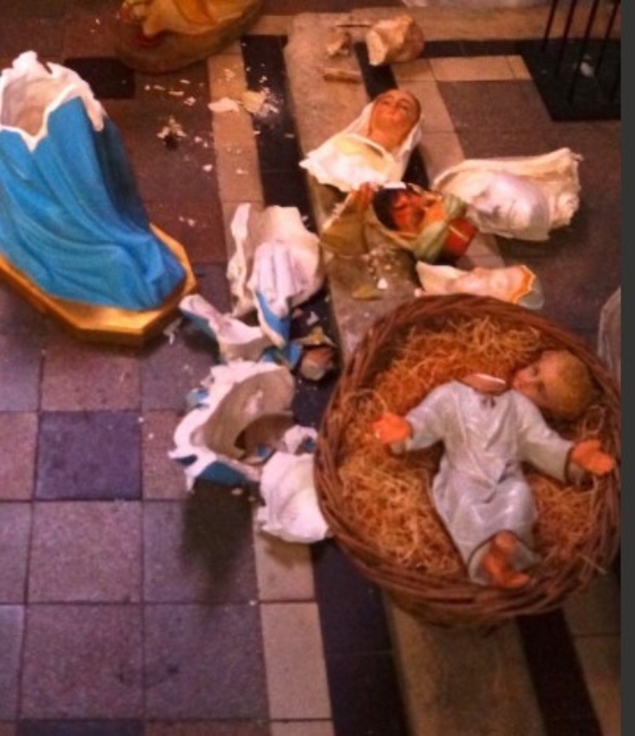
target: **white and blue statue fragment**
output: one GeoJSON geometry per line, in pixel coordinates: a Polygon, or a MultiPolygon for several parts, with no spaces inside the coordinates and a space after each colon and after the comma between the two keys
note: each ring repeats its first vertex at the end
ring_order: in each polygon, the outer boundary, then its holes
{"type": "Polygon", "coordinates": [[[149,223],[119,132],[87,84],[73,70],[57,64],[41,62],[32,50],[20,54],[0,76],[0,255],[5,275],[17,274],[23,293],[41,298],[42,306],[60,305],[70,313],[87,312],[96,332],[103,328],[104,314],[113,318],[112,330],[128,333],[127,319],[131,319],[132,331],[148,329],[143,317],[159,322],[192,287],[188,262],[181,248],[149,223]]]}

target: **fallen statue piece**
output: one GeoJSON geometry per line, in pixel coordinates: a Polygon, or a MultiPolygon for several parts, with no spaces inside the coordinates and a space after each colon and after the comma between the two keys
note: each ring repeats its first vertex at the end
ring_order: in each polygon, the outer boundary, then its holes
{"type": "Polygon", "coordinates": [[[414,60],[421,55],[425,45],[425,38],[423,32],[412,16],[404,14],[393,18],[380,20],[371,27],[367,33],[365,39],[368,52],[370,66],[377,66],[414,60]]]}
{"type": "Polygon", "coordinates": [[[470,272],[447,265],[433,265],[418,261],[415,267],[425,294],[434,295],[465,293],[481,296],[490,296],[531,309],[540,309],[544,304],[544,295],[542,286],[536,274],[523,264],[497,268],[474,267],[470,272]]]}
{"type": "Polygon", "coordinates": [[[364,107],[360,115],[343,130],[327,139],[321,146],[309,152],[300,163],[320,184],[333,186],[343,192],[347,192],[367,183],[383,184],[400,181],[406,169],[410,156],[420,137],[423,119],[419,101],[409,92],[397,89],[391,89],[382,93],[364,107]]]}
{"type": "Polygon", "coordinates": [[[150,225],[118,130],[88,86],[74,71],[58,64],[42,64],[34,51],[22,53],[0,77],[0,270],[34,305],[53,313],[79,334],[90,338],[138,342],[165,326],[180,298],[193,289],[196,284],[183,249],[150,225]]]}
{"type": "Polygon", "coordinates": [[[545,154],[534,156],[484,159],[469,159],[440,173],[432,183],[432,188],[441,192],[454,194],[469,205],[469,215],[480,231],[505,237],[531,241],[544,241],[548,239],[550,230],[568,225],[579,206],[580,187],[578,169],[582,157],[566,147],[545,154]]]}
{"type": "Polygon", "coordinates": [[[264,0],[124,0],[120,7],[115,23],[115,51],[123,63],[138,71],[146,73],[163,73],[177,70],[218,52],[238,38],[259,17],[264,0]]]}

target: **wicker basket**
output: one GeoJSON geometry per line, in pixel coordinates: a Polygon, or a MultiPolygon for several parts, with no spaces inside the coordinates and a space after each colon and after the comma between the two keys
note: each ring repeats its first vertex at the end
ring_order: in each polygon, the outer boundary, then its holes
{"type": "MultiPolygon", "coordinates": [[[[350,511],[357,486],[344,488],[341,471],[347,461],[347,453],[355,453],[348,432],[363,412],[363,404],[375,392],[377,377],[390,371],[406,341],[413,345],[418,335],[439,334],[456,329],[457,325],[475,326],[492,325],[504,335],[527,333],[532,350],[567,348],[585,362],[598,385],[598,401],[587,411],[594,414],[583,426],[556,426],[559,431],[573,438],[590,432],[601,439],[604,449],[619,459],[620,445],[620,396],[615,382],[595,353],[580,340],[541,316],[500,300],[465,295],[420,298],[401,306],[376,322],[362,339],[338,381],[322,421],[315,458],[315,480],[321,508],[339,545],[362,573],[385,590],[398,605],[426,621],[440,625],[493,628],[518,615],[537,614],[559,607],[570,594],[585,589],[597,575],[607,571],[619,547],[619,471],[592,480],[573,493],[552,494],[559,505],[583,502],[581,509],[560,508],[556,521],[573,512],[584,528],[581,539],[576,539],[573,550],[558,549],[559,530],[540,549],[539,528],[536,533],[541,560],[533,574],[532,584],[512,591],[477,585],[468,580],[458,554],[434,511],[433,527],[417,542],[432,550],[440,539],[455,557],[448,573],[440,573],[416,562],[404,561],[380,544],[372,526],[361,531],[360,518],[350,511]]],[[[476,338],[458,341],[458,350],[465,353],[466,361],[473,360],[471,353],[482,349],[476,338]]],[[[527,468],[529,481],[533,491],[537,482],[559,483],[527,468]]],[[[434,474],[440,453],[438,446],[430,468],[428,482],[434,474]]],[[[434,384],[453,377],[440,370],[434,384]]],[[[433,353],[422,358],[434,362],[435,371],[440,366],[433,353]]],[[[387,450],[376,444],[375,459],[387,450]]],[[[386,407],[401,413],[404,408],[386,407]]],[[[367,496],[375,503],[372,491],[367,496]]]]}

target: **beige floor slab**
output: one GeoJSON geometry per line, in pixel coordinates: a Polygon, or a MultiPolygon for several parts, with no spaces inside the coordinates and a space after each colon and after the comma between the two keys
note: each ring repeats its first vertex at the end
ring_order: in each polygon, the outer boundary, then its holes
{"type": "Polygon", "coordinates": [[[261,532],[256,529],[254,533],[254,542],[259,595],[260,601],[271,602],[312,600],[315,596],[314,580],[310,553],[308,545],[290,543],[270,535],[261,532]]]}
{"type": "Polygon", "coordinates": [[[336,736],[332,721],[288,721],[286,722],[271,722],[271,736],[336,736]]]}
{"type": "Polygon", "coordinates": [[[500,81],[514,79],[514,73],[505,56],[484,56],[471,58],[459,57],[449,57],[430,59],[431,68],[435,79],[440,82],[492,81],[500,81]]]}
{"type": "Polygon", "coordinates": [[[602,736],[621,736],[621,697],[619,685],[620,679],[620,635],[603,636],[579,636],[574,639],[576,649],[594,708],[601,726],[602,736]]]}
{"type": "Polygon", "coordinates": [[[313,603],[265,603],[260,606],[262,624],[268,689],[270,718],[274,720],[294,720],[331,719],[331,714],[322,641],[317,605],[313,603]]]}
{"type": "Polygon", "coordinates": [[[394,606],[390,611],[390,622],[395,642],[401,654],[400,661],[407,709],[413,736],[470,736],[481,733],[491,736],[544,736],[541,716],[529,677],[515,626],[509,625],[487,635],[461,629],[446,629],[425,624],[394,606]]]}

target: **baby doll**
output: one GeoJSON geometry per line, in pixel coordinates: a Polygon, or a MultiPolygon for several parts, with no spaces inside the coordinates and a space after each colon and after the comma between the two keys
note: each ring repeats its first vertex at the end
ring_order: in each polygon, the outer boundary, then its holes
{"type": "Polygon", "coordinates": [[[473,374],[441,385],[432,390],[423,401],[403,417],[387,412],[373,426],[376,437],[395,451],[423,449],[442,440],[445,451],[432,485],[432,496],[436,508],[467,566],[468,574],[474,582],[504,588],[518,588],[530,583],[531,577],[525,570],[538,561],[533,548],[533,529],[536,519],[536,510],[531,490],[522,472],[522,462],[529,462],[541,471],[560,480],[579,480],[583,471],[598,475],[608,474],[615,466],[615,460],[601,450],[599,440],[589,439],[575,443],[562,437],[548,426],[540,411],[562,419],[572,420],[581,415],[593,400],[594,390],[591,376],[585,364],[568,350],[547,350],[535,362],[516,371],[509,383],[484,374],[473,374]]]}

